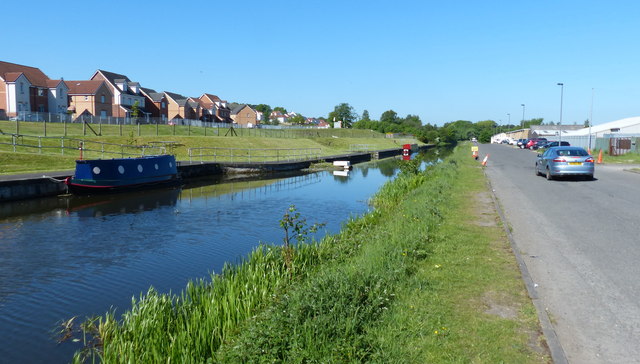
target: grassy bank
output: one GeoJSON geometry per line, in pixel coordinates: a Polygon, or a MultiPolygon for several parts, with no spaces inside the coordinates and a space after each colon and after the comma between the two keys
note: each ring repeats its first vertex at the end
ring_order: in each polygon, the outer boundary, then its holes
{"type": "Polygon", "coordinates": [[[527,295],[503,230],[497,223],[481,170],[463,149],[459,149],[443,163],[419,173],[413,164],[405,164],[399,177],[382,188],[373,200],[376,210],[360,218],[349,221],[339,234],[327,237],[320,243],[307,242],[303,218],[290,217],[289,236],[301,239],[291,251],[276,245],[259,247],[240,265],[226,267],[220,275],[192,282],[180,294],[161,294],[151,290],[134,302],[131,310],[119,317],[111,313],[84,325],[87,342],[104,363],[145,362],[400,362],[414,363],[437,362],[548,362],[547,354],[542,348],[535,311],[527,295]]]}
{"type": "MultiPolygon", "coordinates": [[[[155,126],[145,125],[146,131],[138,135],[137,126],[127,126],[120,137],[116,132],[101,136],[83,136],[80,124],[73,124],[74,130],[69,125],[66,138],[62,138],[59,129],[56,137],[40,138],[24,136],[17,139],[18,144],[31,145],[13,147],[14,137],[8,134],[0,135],[0,174],[10,174],[71,169],[75,168],[75,161],[79,155],[77,148],[80,141],[84,141],[84,158],[110,158],[119,157],[122,150],[128,153],[140,153],[139,148],[123,148],[119,145],[158,145],[168,141],[175,142],[175,147],[170,148],[168,152],[175,155],[178,160],[189,161],[188,149],[201,147],[257,149],[318,149],[320,156],[336,155],[362,149],[375,150],[399,148],[406,143],[417,143],[416,139],[401,139],[385,138],[382,134],[368,130],[340,129],[319,130],[315,129],[285,130],[246,129],[238,132],[237,136],[224,136],[225,132],[204,134],[206,128],[192,127],[190,136],[185,133],[161,135],[155,136],[155,126]],[[102,149],[116,154],[103,154],[102,149]],[[61,150],[62,145],[68,149],[61,150]],[[95,142],[111,144],[104,145],[95,142]]],[[[21,122],[20,133],[27,135],[42,135],[43,123],[35,123],[21,122]]],[[[0,122],[0,129],[6,133],[14,132],[15,126],[13,122],[0,122]]],[[[62,128],[56,123],[48,123],[48,137],[56,134],[52,128],[62,128]]],[[[168,133],[173,127],[163,126],[168,133]]],[[[155,154],[152,150],[146,154],[155,154]]],[[[243,152],[234,152],[240,156],[243,152]]]]}

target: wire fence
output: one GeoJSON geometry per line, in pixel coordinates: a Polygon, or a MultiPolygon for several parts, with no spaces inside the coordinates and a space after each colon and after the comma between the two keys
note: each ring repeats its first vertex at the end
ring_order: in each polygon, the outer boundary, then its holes
{"type": "Polygon", "coordinates": [[[191,119],[178,119],[168,120],[150,117],[133,118],[99,117],[89,115],[73,118],[67,114],[40,113],[34,112],[27,113],[21,112],[18,116],[12,117],[5,121],[0,121],[0,129],[17,134],[24,134],[46,136],[126,136],[132,133],[138,136],[235,136],[281,138],[308,138],[329,137],[374,138],[385,138],[384,134],[370,130],[356,129],[328,129],[315,126],[299,125],[269,125],[261,124],[250,127],[244,125],[232,123],[216,123],[191,119]]]}
{"type": "Polygon", "coordinates": [[[259,149],[237,148],[196,147],[198,148],[188,148],[189,161],[212,162],[269,162],[313,160],[318,159],[321,153],[321,148],[273,148],[259,149]]]}
{"type": "Polygon", "coordinates": [[[6,151],[42,154],[52,154],[76,156],[80,155],[86,159],[108,158],[121,157],[119,158],[165,154],[167,150],[167,146],[162,144],[150,145],[134,145],[110,143],[76,138],[58,137],[50,137],[12,134],[8,133],[0,132],[0,151],[6,151]]]}

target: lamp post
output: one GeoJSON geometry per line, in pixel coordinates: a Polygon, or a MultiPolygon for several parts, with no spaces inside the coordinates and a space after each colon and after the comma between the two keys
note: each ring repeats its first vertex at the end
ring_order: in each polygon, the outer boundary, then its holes
{"type": "Polygon", "coordinates": [[[525,110],[525,104],[521,104],[522,108],[522,116],[521,127],[523,130],[524,126],[525,110]]]}
{"type": "Polygon", "coordinates": [[[592,88],[592,94],[590,111],[589,124],[589,150],[591,150],[592,138],[591,132],[592,120],[593,106],[594,92],[594,88],[592,88]]]}
{"type": "Polygon", "coordinates": [[[557,83],[557,85],[561,86],[561,90],[560,107],[560,111],[559,128],[558,132],[559,136],[559,141],[558,145],[560,146],[561,145],[562,137],[561,133],[562,131],[562,118],[563,98],[563,90],[564,84],[562,83],[557,83]]]}
{"type": "Polygon", "coordinates": [[[510,113],[507,113],[508,117],[508,125],[510,125],[510,113]]]}

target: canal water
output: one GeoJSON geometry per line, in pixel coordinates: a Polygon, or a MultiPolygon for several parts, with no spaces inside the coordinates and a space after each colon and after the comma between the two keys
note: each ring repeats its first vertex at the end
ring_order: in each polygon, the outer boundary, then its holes
{"type": "MultiPolygon", "coordinates": [[[[132,297],[137,297],[152,286],[160,292],[179,292],[189,280],[208,276],[212,272],[219,272],[226,262],[237,262],[261,242],[281,244],[283,236],[279,221],[290,205],[294,204],[309,224],[317,222],[327,224],[321,234],[338,232],[345,221],[369,211],[368,200],[382,185],[397,173],[398,159],[390,159],[357,165],[346,176],[327,171],[254,180],[240,176],[223,180],[204,180],[176,189],[157,190],[140,193],[115,195],[98,198],[60,197],[0,205],[0,363],[68,363],[80,343],[56,343],[54,332],[58,323],[75,316],[82,321],[86,317],[100,315],[113,308],[120,314],[130,306],[132,297]]],[[[434,159],[438,156],[431,152],[427,159],[434,159]]]]}

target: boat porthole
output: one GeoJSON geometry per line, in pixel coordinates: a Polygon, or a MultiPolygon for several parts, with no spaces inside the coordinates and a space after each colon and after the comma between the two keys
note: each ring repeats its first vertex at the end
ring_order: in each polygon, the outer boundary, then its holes
{"type": "Polygon", "coordinates": [[[157,171],[159,168],[158,164],[156,163],[154,166],[157,171]]]}
{"type": "Polygon", "coordinates": [[[92,169],[94,170],[92,170],[95,175],[101,174],[100,173],[101,171],[99,167],[97,166],[92,169]]]}
{"type": "Polygon", "coordinates": [[[118,172],[121,174],[124,174],[125,170],[123,166],[121,164],[118,168],[118,172]]]}
{"type": "Polygon", "coordinates": [[[142,165],[139,164],[137,167],[138,170],[141,174],[143,172],[143,168],[142,165]]]}

